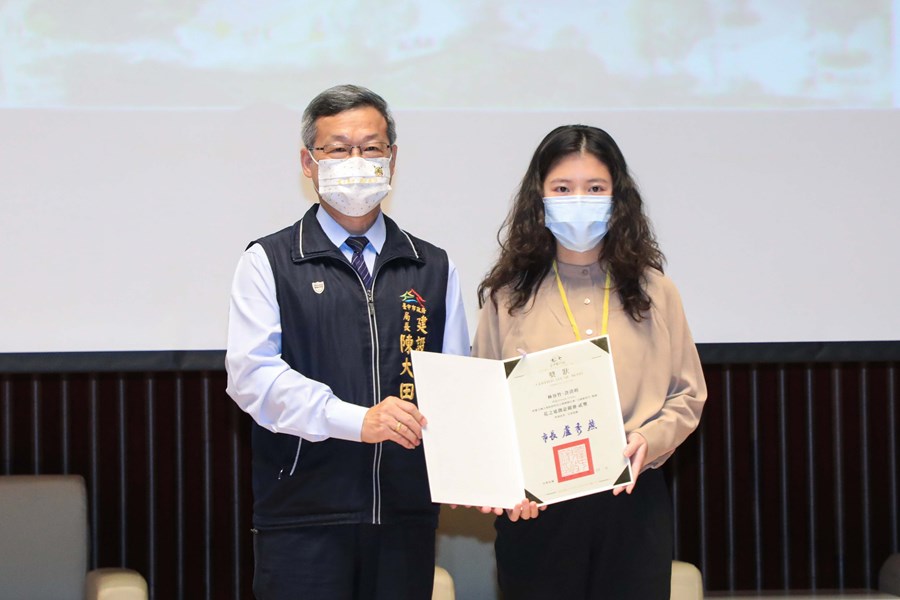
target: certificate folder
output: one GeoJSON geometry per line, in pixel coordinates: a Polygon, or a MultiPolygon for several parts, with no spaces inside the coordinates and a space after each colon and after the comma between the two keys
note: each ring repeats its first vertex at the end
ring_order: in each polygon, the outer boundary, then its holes
{"type": "Polygon", "coordinates": [[[412,355],[417,401],[429,424],[423,429],[423,442],[432,500],[439,503],[510,508],[527,497],[541,505],[554,503],[610,489],[633,481],[629,461],[622,455],[626,442],[608,336],[601,336],[501,361],[415,351],[412,355]]]}

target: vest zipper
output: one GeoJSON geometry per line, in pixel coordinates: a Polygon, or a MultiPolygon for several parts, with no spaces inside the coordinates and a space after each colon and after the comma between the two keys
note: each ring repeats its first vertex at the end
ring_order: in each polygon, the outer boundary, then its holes
{"type": "MultiPolygon", "coordinates": [[[[372,406],[377,405],[381,398],[380,381],[380,352],[378,336],[377,321],[374,302],[374,287],[378,272],[372,273],[371,289],[367,289],[363,280],[352,266],[348,265],[357,277],[364,292],[366,299],[370,332],[370,338],[373,350],[372,358],[373,394],[372,406]]],[[[372,478],[373,501],[372,510],[372,524],[381,524],[381,501],[380,468],[383,449],[383,441],[375,444],[373,457],[372,478]]]]}
{"type": "MultiPolygon", "coordinates": [[[[367,289],[361,277],[357,276],[364,291],[366,299],[371,341],[373,350],[371,363],[373,382],[373,391],[372,406],[376,405],[381,399],[380,382],[380,352],[374,300],[374,287],[377,273],[372,274],[371,289],[367,289]]],[[[372,524],[381,524],[381,501],[380,468],[383,449],[383,442],[375,443],[372,470],[372,491],[373,495],[372,524]]]]}

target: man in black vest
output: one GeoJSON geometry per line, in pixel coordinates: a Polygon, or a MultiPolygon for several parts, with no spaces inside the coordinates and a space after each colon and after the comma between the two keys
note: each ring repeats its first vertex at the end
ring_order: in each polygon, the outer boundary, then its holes
{"type": "Polygon", "coordinates": [[[229,395],[252,417],[255,573],[253,590],[259,600],[306,598],[429,599],[432,588],[438,508],[430,499],[421,438],[425,418],[417,409],[410,351],[419,350],[468,354],[469,341],[456,270],[444,251],[403,231],[380,211],[380,202],[388,192],[397,157],[395,124],[385,100],[365,88],[343,84],[320,93],[303,112],[301,161],[304,174],[312,180],[320,200],[296,224],[251,243],[239,261],[232,288],[226,362],[229,395]]]}

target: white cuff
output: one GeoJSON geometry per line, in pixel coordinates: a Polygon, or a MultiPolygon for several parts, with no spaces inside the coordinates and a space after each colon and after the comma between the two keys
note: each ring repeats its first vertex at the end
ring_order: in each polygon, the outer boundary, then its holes
{"type": "Polygon", "coordinates": [[[326,406],[326,416],[328,424],[329,437],[359,442],[361,441],[361,432],[364,418],[369,408],[345,402],[334,397],[326,406]]]}

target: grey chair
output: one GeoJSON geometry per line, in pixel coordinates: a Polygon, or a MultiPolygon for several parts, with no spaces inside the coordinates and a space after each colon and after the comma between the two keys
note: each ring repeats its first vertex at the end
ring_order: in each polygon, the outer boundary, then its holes
{"type": "Polygon", "coordinates": [[[896,553],[889,556],[883,564],[879,573],[879,591],[897,596],[900,596],[900,553],[896,553]]]}
{"type": "Polygon", "coordinates": [[[88,572],[89,527],[87,517],[87,497],[84,479],[76,475],[26,475],[22,476],[0,476],[0,597],[57,600],[147,600],[147,583],[139,573],[126,569],[98,569],[88,572]]]}

